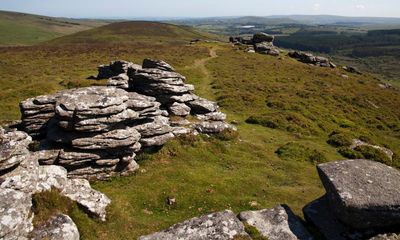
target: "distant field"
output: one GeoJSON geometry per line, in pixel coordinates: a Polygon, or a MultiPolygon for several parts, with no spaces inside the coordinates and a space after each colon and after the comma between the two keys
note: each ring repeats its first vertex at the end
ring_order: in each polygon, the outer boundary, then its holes
{"type": "Polygon", "coordinates": [[[333,58],[340,63],[358,67],[363,71],[373,73],[382,79],[391,81],[395,84],[400,84],[400,69],[397,64],[400,60],[400,29],[380,30],[372,30],[368,31],[357,27],[358,31],[334,27],[327,27],[313,28],[309,27],[287,36],[277,36],[275,43],[280,47],[305,51],[311,51],[325,54],[333,58]]]}
{"type": "Polygon", "coordinates": [[[0,11],[0,45],[30,45],[42,42],[77,32],[100,26],[110,23],[110,21],[102,20],[83,20],[60,18],[56,18],[29,14],[0,11]]]}
{"type": "Polygon", "coordinates": [[[170,142],[156,153],[142,153],[136,157],[142,170],[132,176],[94,183],[94,188],[103,192],[112,199],[107,221],[102,223],[90,217],[77,207],[63,207],[63,202],[54,204],[52,197],[44,197],[48,202],[42,206],[35,218],[35,222],[47,217],[46,213],[61,210],[68,213],[78,226],[82,239],[135,239],[139,236],[163,229],[173,224],[195,216],[230,208],[237,213],[244,210],[269,208],[285,202],[301,217],[303,205],[325,194],[315,167],[318,163],[344,159],[335,148],[327,143],[330,134],[335,131],[349,138],[360,137],[376,144],[388,147],[396,153],[396,158],[390,164],[399,168],[400,138],[400,92],[392,89],[382,89],[377,85],[381,82],[369,74],[360,75],[350,74],[339,68],[333,69],[321,68],[307,65],[290,58],[284,52],[280,58],[258,54],[246,53],[226,43],[204,41],[194,44],[189,44],[190,39],[216,40],[213,35],[198,32],[192,28],[150,22],[128,22],[113,24],[67,36],[39,45],[23,47],[0,47],[0,86],[0,123],[19,119],[18,103],[23,99],[67,88],[95,85],[104,85],[105,81],[87,80],[88,76],[95,75],[97,66],[115,59],[126,59],[140,64],[144,58],[162,59],[170,63],[181,73],[187,77],[187,82],[195,85],[198,95],[216,100],[228,116],[228,120],[237,122],[239,137],[228,139],[204,136],[180,138],[170,142]],[[167,196],[176,197],[176,206],[169,206],[164,202],[167,196]],[[350,78],[343,78],[342,74],[348,74],[350,78]]]}

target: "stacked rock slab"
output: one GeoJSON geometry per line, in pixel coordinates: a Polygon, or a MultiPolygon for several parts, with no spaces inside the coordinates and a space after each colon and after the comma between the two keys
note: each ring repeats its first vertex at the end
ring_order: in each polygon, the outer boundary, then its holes
{"type": "MultiPolygon", "coordinates": [[[[218,133],[228,129],[233,129],[235,128],[225,122],[226,115],[219,111],[219,107],[216,103],[200,97],[194,94],[194,86],[185,83],[186,78],[175,71],[173,67],[164,61],[145,59],[141,68],[136,65],[129,65],[135,68],[128,67],[129,83],[124,82],[120,84],[115,82],[115,77],[109,78],[109,85],[116,86],[129,85],[128,91],[134,92],[149,96],[155,97],[161,104],[161,108],[166,111],[164,115],[183,117],[190,115],[194,115],[197,120],[188,127],[174,127],[172,132],[176,135],[187,133],[193,133],[193,130],[203,133],[218,133]]],[[[167,135],[161,135],[159,138],[164,141],[173,137],[166,128],[164,124],[160,124],[164,127],[164,131],[167,135]]],[[[166,119],[158,118],[156,122],[166,121],[166,119]]],[[[141,142],[146,146],[149,144],[146,140],[141,142]]],[[[142,136],[147,135],[138,129],[142,136]]]]}
{"type": "MultiPolygon", "coordinates": [[[[30,138],[26,133],[13,130],[6,130],[0,129],[1,147],[8,146],[14,146],[14,150],[19,153],[25,152],[14,156],[18,159],[18,164],[4,171],[0,172],[0,239],[27,239],[33,229],[32,221],[34,216],[32,210],[32,195],[53,189],[59,190],[60,194],[73,200],[93,214],[104,221],[106,216],[106,207],[110,204],[110,200],[103,194],[92,189],[88,181],[81,179],[68,179],[66,170],[59,166],[40,166],[35,154],[29,152],[26,146],[28,141],[30,144],[30,138]]],[[[70,229],[73,235],[76,233],[74,229],[70,229]]]]}
{"type": "Polygon", "coordinates": [[[373,235],[372,234],[389,232],[400,229],[400,191],[399,187],[400,181],[400,171],[392,168],[381,163],[365,160],[348,160],[318,165],[317,168],[322,182],[326,190],[326,196],[307,205],[303,210],[307,219],[318,227],[323,234],[329,239],[364,239],[373,235]]]}
{"type": "Polygon", "coordinates": [[[44,126],[30,133],[35,137],[45,133],[40,145],[40,150],[37,154],[41,164],[51,165],[56,164],[67,168],[70,177],[105,179],[116,173],[127,174],[137,170],[138,166],[134,159],[137,152],[141,149],[142,145],[149,146],[161,145],[172,136],[169,120],[162,116],[164,112],[160,110],[160,104],[152,97],[127,92],[122,89],[111,87],[90,87],[61,91],[55,94],[27,100],[20,104],[23,115],[27,110],[24,106],[35,106],[39,99],[51,99],[52,107],[45,108],[47,112],[52,109],[52,113],[47,115],[47,119],[43,118],[44,126]]]}
{"type": "Polygon", "coordinates": [[[313,54],[300,52],[296,51],[293,51],[288,54],[291,58],[294,58],[300,61],[301,62],[305,63],[322,67],[327,67],[336,68],[336,65],[327,58],[319,56],[314,56],[313,54]]]}

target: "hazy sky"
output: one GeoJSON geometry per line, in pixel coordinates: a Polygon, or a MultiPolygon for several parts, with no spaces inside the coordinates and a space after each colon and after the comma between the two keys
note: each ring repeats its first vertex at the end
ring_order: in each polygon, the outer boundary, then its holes
{"type": "Polygon", "coordinates": [[[198,17],[221,16],[237,16],[254,15],[259,16],[276,15],[299,14],[327,14],[347,16],[369,16],[392,17],[400,17],[400,0],[168,0],[167,0],[0,0],[0,9],[13,11],[33,13],[52,16],[75,17],[133,17],[198,17]]]}

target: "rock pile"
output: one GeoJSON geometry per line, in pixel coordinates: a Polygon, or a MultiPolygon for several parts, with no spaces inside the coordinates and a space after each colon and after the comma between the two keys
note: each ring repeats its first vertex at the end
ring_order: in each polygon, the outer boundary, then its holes
{"type": "Polygon", "coordinates": [[[256,211],[241,212],[237,218],[232,211],[228,210],[194,218],[175,225],[166,230],[149,235],[140,237],[140,240],[176,239],[199,239],[203,240],[247,239],[251,239],[246,231],[243,223],[247,224],[253,227],[259,232],[261,236],[271,240],[312,240],[313,238],[308,232],[299,220],[288,207],[279,205],[272,209],[268,209],[256,211]]]}
{"type": "Polygon", "coordinates": [[[327,192],[325,196],[309,204],[303,209],[306,219],[316,225],[323,235],[328,239],[365,239],[378,234],[400,229],[400,189],[398,188],[400,181],[400,172],[383,164],[377,162],[365,160],[348,160],[318,165],[317,168],[322,182],[327,192]]]}
{"type": "Polygon", "coordinates": [[[328,59],[324,57],[318,56],[314,56],[313,54],[300,52],[298,51],[293,51],[288,53],[289,56],[298,60],[301,62],[317,66],[323,67],[327,67],[336,68],[336,65],[328,59]]]}
{"type": "MultiPolygon", "coordinates": [[[[168,119],[162,116],[164,112],[159,109],[160,105],[155,98],[134,93],[129,93],[121,89],[110,87],[90,87],[61,91],[56,94],[29,99],[21,103],[21,110],[26,117],[27,105],[31,109],[38,105],[41,99],[49,99],[52,107],[46,107],[46,118],[42,117],[44,125],[36,132],[29,132],[34,136],[45,135],[40,145],[40,150],[37,154],[41,164],[51,165],[56,164],[67,168],[70,177],[106,179],[115,173],[127,174],[136,170],[138,166],[134,159],[137,152],[144,146],[160,146],[173,136],[168,119]]],[[[37,115],[41,115],[40,104],[37,108],[37,115]]],[[[24,130],[30,126],[24,125],[24,130]]],[[[23,116],[23,123],[27,122],[23,116]]]]}
{"type": "Polygon", "coordinates": [[[161,104],[161,108],[166,111],[164,115],[183,117],[183,118],[189,115],[193,115],[198,121],[190,123],[188,127],[177,126],[173,130],[174,134],[189,133],[193,133],[195,129],[197,132],[210,134],[222,132],[227,129],[236,129],[225,121],[226,115],[219,111],[219,106],[214,102],[200,97],[194,94],[194,86],[185,83],[186,77],[176,72],[174,68],[166,62],[157,60],[145,59],[141,67],[135,64],[131,65],[136,67],[128,67],[128,82],[123,79],[121,83],[117,83],[114,76],[109,79],[109,85],[114,86],[129,86],[127,90],[131,92],[136,92],[145,95],[155,97],[161,104]]]}
{"type": "MultiPolygon", "coordinates": [[[[114,61],[109,65],[103,65],[99,67],[98,78],[109,77],[109,87],[91,87],[61,91],[54,94],[28,99],[20,103],[20,107],[22,114],[22,129],[41,141],[37,155],[41,165],[60,165],[66,168],[70,177],[92,179],[106,179],[117,173],[125,175],[137,170],[139,166],[134,159],[137,152],[144,148],[164,145],[167,141],[178,135],[203,133],[210,134],[218,133],[228,129],[236,130],[233,126],[225,122],[226,115],[220,111],[216,103],[199,97],[193,93],[195,86],[185,83],[186,78],[175,71],[173,67],[165,62],[146,59],[141,66],[125,61],[114,61]],[[198,120],[186,123],[184,118],[191,114],[198,120]],[[183,120],[175,121],[171,127],[169,116],[181,117],[183,120]]],[[[13,161],[11,157],[7,160],[13,161]]]]}
{"type": "MultiPolygon", "coordinates": [[[[110,200],[103,194],[92,189],[88,181],[81,179],[71,179],[67,178],[67,171],[63,168],[59,166],[40,166],[35,154],[29,152],[26,147],[31,141],[30,137],[25,133],[14,130],[8,130],[0,129],[1,149],[9,149],[11,145],[14,153],[19,153],[13,157],[18,158],[17,164],[10,168],[4,168],[3,162],[0,165],[5,171],[0,172],[0,239],[27,239],[33,228],[32,222],[34,215],[31,210],[32,206],[32,195],[53,189],[57,189],[61,195],[69,198],[77,203],[91,213],[104,221],[106,216],[106,207],[110,204],[110,200]]],[[[67,229],[72,232],[62,234],[69,234],[76,235],[76,229],[72,228],[67,229]]],[[[58,228],[53,225],[54,229],[58,228]]]]}
{"type": "Polygon", "coordinates": [[[255,51],[262,54],[266,54],[274,56],[279,56],[280,52],[279,48],[278,48],[273,45],[274,37],[274,36],[264,33],[260,32],[255,34],[254,34],[252,38],[240,37],[230,37],[230,42],[231,42],[236,45],[247,45],[252,46],[246,51],[251,52],[255,51]]]}
{"type": "Polygon", "coordinates": [[[164,231],[145,236],[140,237],[139,240],[149,240],[172,239],[199,240],[231,240],[236,238],[240,236],[243,237],[249,237],[244,229],[244,225],[236,218],[235,214],[231,211],[227,210],[228,211],[219,212],[199,217],[196,217],[173,226],[164,231]]]}
{"type": "MultiPolygon", "coordinates": [[[[328,240],[381,240],[398,239],[400,226],[400,191],[398,187],[400,183],[400,171],[380,163],[366,160],[348,160],[317,165],[317,169],[326,191],[326,195],[305,206],[303,210],[306,220],[317,227],[321,234],[328,240]]],[[[251,239],[243,228],[243,224],[253,227],[252,234],[256,230],[260,236],[273,240],[313,240],[314,238],[307,230],[302,223],[286,205],[279,205],[271,209],[241,212],[237,217],[230,211],[219,212],[188,220],[173,226],[163,231],[138,238],[142,240],[165,239],[251,239]]]]}

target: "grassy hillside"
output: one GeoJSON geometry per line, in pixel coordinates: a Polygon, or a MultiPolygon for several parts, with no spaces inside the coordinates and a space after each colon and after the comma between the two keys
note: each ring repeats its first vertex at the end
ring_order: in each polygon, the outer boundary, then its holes
{"type": "Polygon", "coordinates": [[[29,45],[42,42],[62,36],[74,33],[107,24],[111,21],[99,20],[84,20],[61,18],[57,18],[21,13],[2,11],[0,11],[0,45],[29,45]]]}
{"type": "Polygon", "coordinates": [[[60,206],[66,204],[51,195],[37,197],[40,208],[36,220],[43,219],[45,213],[58,210],[68,212],[77,224],[83,239],[135,239],[140,235],[163,229],[177,222],[206,213],[227,209],[237,212],[244,210],[268,208],[281,203],[287,203],[301,217],[301,207],[324,193],[315,168],[316,163],[344,159],[335,148],[327,143],[333,130],[339,132],[346,137],[359,137],[391,148],[398,155],[400,151],[400,91],[378,88],[379,81],[368,75],[351,75],[347,78],[342,78],[343,70],[314,67],[300,63],[285,56],[278,58],[262,55],[245,53],[225,43],[201,43],[189,45],[186,40],[203,36],[185,28],[163,24],[143,22],[130,22],[91,30],[55,40],[48,44],[37,46],[0,48],[0,84],[4,87],[0,93],[0,117],[3,122],[19,118],[18,103],[22,99],[68,87],[105,83],[86,79],[90,75],[96,74],[96,66],[114,59],[125,59],[139,63],[146,57],[162,59],[172,64],[178,71],[187,76],[188,82],[195,85],[198,95],[218,101],[229,120],[238,122],[238,137],[226,139],[222,136],[212,137],[188,137],[171,141],[158,152],[140,154],[137,159],[142,168],[136,175],[93,184],[95,188],[107,194],[112,199],[107,222],[101,223],[89,217],[75,206],[70,207],[60,206]],[[176,197],[177,203],[174,207],[164,203],[167,196],[176,197]]]}
{"type": "Polygon", "coordinates": [[[57,44],[78,44],[87,43],[91,44],[98,43],[96,44],[113,43],[126,43],[141,42],[145,44],[160,44],[168,42],[171,43],[187,43],[191,40],[196,39],[215,40],[220,38],[218,36],[198,31],[191,27],[185,26],[179,26],[171,24],[142,21],[132,21],[128,22],[119,22],[82,32],[81,32],[51,41],[47,44],[59,45],[57,44]]]}

